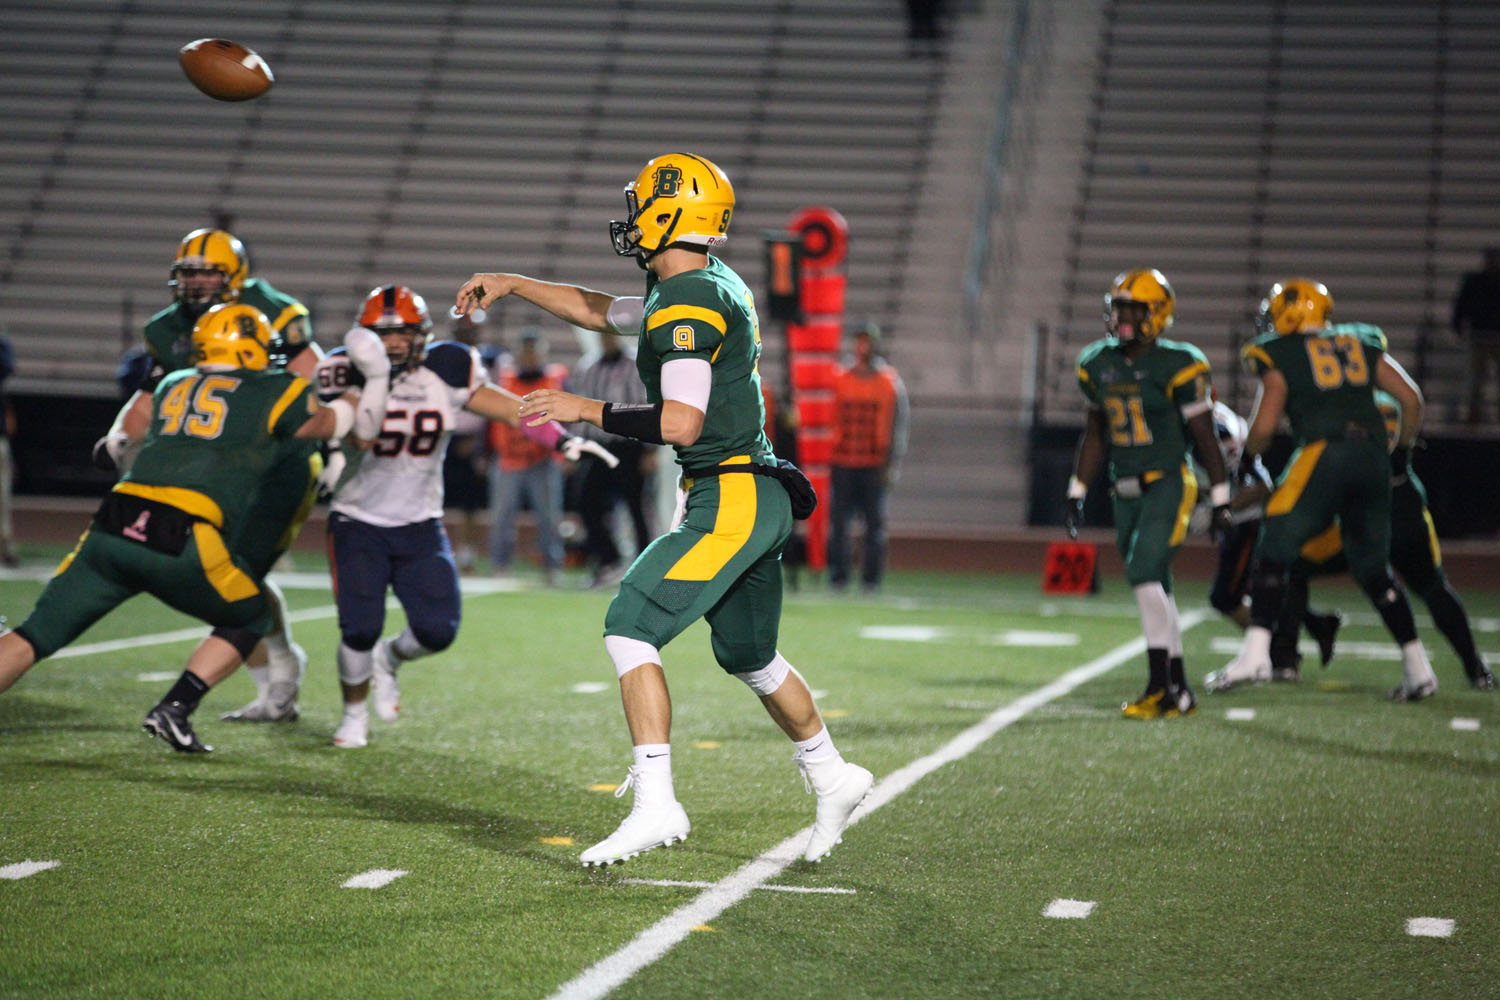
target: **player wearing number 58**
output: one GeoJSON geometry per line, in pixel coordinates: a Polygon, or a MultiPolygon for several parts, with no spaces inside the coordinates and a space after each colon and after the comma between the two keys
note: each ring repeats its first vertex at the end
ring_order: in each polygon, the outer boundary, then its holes
{"type": "Polygon", "coordinates": [[[1174,320],[1175,295],[1165,276],[1154,268],[1120,273],[1104,297],[1105,337],[1088,345],[1079,356],[1077,377],[1089,407],[1069,489],[1064,523],[1073,537],[1082,523],[1085,492],[1108,459],[1117,541],[1139,609],[1147,646],[1148,682],[1142,695],[1122,708],[1125,717],[1140,719],[1170,718],[1194,712],[1196,703],[1185,674],[1178,610],[1172,590],[1171,561],[1186,535],[1199,490],[1187,457],[1195,443],[1209,475],[1215,536],[1230,527],[1229,491],[1222,453],[1213,426],[1210,366],[1198,347],[1161,337],[1174,320]]]}
{"type": "MultiPolygon", "coordinates": [[[[443,459],[460,409],[519,427],[519,397],[489,382],[477,349],[454,341],[429,343],[432,324],[424,298],[405,286],[385,285],[370,291],[344,344],[321,361],[316,372],[320,394],[329,397],[356,389],[360,394],[350,441],[331,459],[320,484],[333,496],[329,521],[334,586],[341,637],[337,658],[345,709],[333,742],[344,749],[366,746],[369,727],[367,701],[373,689],[375,713],[386,722],[399,718],[398,669],[402,663],[441,651],[453,643],[460,621],[458,570],[443,524],[443,459]],[[409,624],[395,637],[382,640],[387,588],[393,589],[409,624]]],[[[556,422],[521,428],[529,437],[574,459],[593,444],[568,435],[556,422]]]]}

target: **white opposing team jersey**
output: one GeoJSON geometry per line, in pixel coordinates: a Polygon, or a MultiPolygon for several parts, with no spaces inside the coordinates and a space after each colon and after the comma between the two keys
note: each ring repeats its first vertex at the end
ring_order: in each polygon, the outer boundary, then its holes
{"type": "MultiPolygon", "coordinates": [[[[381,434],[370,449],[361,451],[350,446],[344,449],[350,466],[337,488],[330,510],[371,525],[393,527],[439,518],[443,515],[443,461],[450,438],[469,399],[487,380],[477,350],[456,342],[440,342],[429,346],[421,367],[398,376],[391,385],[381,434]]],[[[320,360],[315,376],[324,399],[335,398],[345,389],[360,386],[364,381],[341,348],[320,360]]]]}

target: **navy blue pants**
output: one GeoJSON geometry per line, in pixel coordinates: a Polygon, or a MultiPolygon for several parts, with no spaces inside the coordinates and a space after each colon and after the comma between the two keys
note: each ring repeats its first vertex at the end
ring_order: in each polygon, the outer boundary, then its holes
{"type": "Polygon", "coordinates": [[[386,590],[392,587],[418,643],[434,653],[450,646],[457,634],[461,616],[458,572],[451,546],[441,521],[436,519],[398,527],[375,527],[335,512],[329,517],[330,559],[342,641],[357,652],[372,649],[384,629],[386,590]]]}

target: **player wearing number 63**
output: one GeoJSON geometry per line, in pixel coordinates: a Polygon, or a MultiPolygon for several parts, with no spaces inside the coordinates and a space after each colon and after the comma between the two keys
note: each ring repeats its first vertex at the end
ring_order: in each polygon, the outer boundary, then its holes
{"type": "MultiPolygon", "coordinates": [[[[319,482],[333,497],[329,521],[333,575],[341,638],[337,656],[345,711],[333,739],[336,746],[355,749],[367,745],[369,725],[367,702],[372,693],[377,716],[394,722],[400,713],[397,671],[402,663],[446,649],[456,637],[461,615],[457,564],[443,525],[443,461],[460,409],[519,427],[519,397],[490,383],[476,349],[457,342],[429,343],[432,322],[424,299],[405,286],[385,285],[369,292],[344,348],[332,352],[317,365],[316,378],[322,398],[335,398],[351,388],[361,392],[353,429],[355,444],[332,457],[319,482]],[[408,626],[395,637],[382,640],[387,588],[393,589],[407,616],[408,626]]],[[[529,437],[576,460],[587,449],[614,460],[602,446],[567,435],[556,422],[521,428],[529,437]]]]}
{"type": "Polygon", "coordinates": [[[1244,363],[1262,382],[1240,462],[1251,462],[1266,450],[1284,413],[1298,444],[1269,499],[1250,580],[1251,612],[1241,651],[1233,662],[1204,679],[1209,691],[1270,679],[1269,641],[1287,592],[1291,568],[1304,544],[1337,518],[1350,571],[1401,648],[1404,681],[1390,694],[1394,700],[1417,701],[1435,692],[1438,684],[1417,633],[1410,605],[1389,564],[1393,478],[1405,479],[1411,446],[1421,425],[1423,402],[1419,388],[1387,352],[1387,339],[1378,327],[1357,323],[1329,325],[1334,303],[1326,286],[1302,277],[1274,284],[1259,311],[1260,336],[1242,350],[1244,363]],[[1401,415],[1393,449],[1387,454],[1387,427],[1374,395],[1378,387],[1400,403],[1401,415]]]}
{"type": "Polygon", "coordinates": [[[1125,717],[1140,719],[1172,718],[1195,711],[1195,699],[1186,678],[1178,610],[1172,590],[1171,559],[1185,537],[1199,490],[1188,460],[1189,446],[1195,442],[1209,477],[1216,539],[1232,526],[1224,460],[1213,425],[1210,367],[1202,352],[1188,343],[1161,339],[1173,320],[1175,296],[1165,277],[1155,269],[1140,269],[1119,274],[1104,298],[1106,337],[1085,347],[1078,361],[1078,382],[1090,406],[1069,489],[1064,525],[1076,537],[1087,489],[1108,456],[1117,541],[1139,609],[1147,646],[1148,682],[1142,695],[1122,708],[1125,717]]]}

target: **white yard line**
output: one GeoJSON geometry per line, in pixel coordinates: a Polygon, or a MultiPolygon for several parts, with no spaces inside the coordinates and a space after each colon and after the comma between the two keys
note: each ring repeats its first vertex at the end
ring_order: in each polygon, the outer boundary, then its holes
{"type": "Polygon", "coordinates": [[[0,879],[17,880],[29,877],[38,873],[60,866],[61,862],[56,860],[46,861],[27,861],[0,866],[0,879]]]}
{"type": "MultiPolygon", "coordinates": [[[[757,887],[760,890],[810,894],[857,894],[857,890],[844,888],[826,887],[810,887],[779,885],[762,885],[757,887]]],[[[712,888],[715,883],[707,881],[670,880],[666,879],[655,880],[628,878],[621,881],[625,884],[666,887],[712,888]]]]}
{"type": "MultiPolygon", "coordinates": [[[[696,927],[706,924],[774,878],[800,856],[812,827],[804,828],[708,888],[694,900],[673,911],[616,951],[558,988],[548,1000],[599,1000],[667,953],[696,927]]],[[[934,752],[912,762],[881,779],[849,822],[851,826],[909,789],[914,784],[943,765],[962,759],[1003,729],[1037,708],[1057,699],[1146,650],[1143,637],[1125,643],[999,709],[934,752]]],[[[1181,627],[1184,632],[1202,622],[1209,614],[1201,609],[1182,614],[1181,627]]]]}

